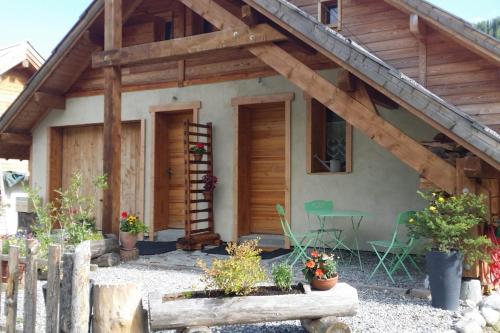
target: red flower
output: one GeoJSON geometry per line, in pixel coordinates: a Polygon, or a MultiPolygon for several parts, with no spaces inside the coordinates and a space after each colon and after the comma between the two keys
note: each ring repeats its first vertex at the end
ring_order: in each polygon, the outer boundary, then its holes
{"type": "Polygon", "coordinates": [[[203,143],[200,143],[196,144],[196,147],[200,149],[203,149],[204,148],[204,144],[203,143]]]}
{"type": "Polygon", "coordinates": [[[127,218],[128,214],[126,211],[123,211],[121,214],[121,218],[123,219],[127,218]]]}
{"type": "Polygon", "coordinates": [[[323,270],[322,270],[318,268],[315,272],[315,276],[319,278],[321,278],[324,274],[323,270]]]}
{"type": "Polygon", "coordinates": [[[319,256],[318,252],[314,250],[313,252],[312,250],[311,256],[314,258],[320,257],[319,256]]]}
{"type": "Polygon", "coordinates": [[[313,268],[315,265],[314,261],[310,260],[308,260],[305,265],[307,268],[313,268]]]}

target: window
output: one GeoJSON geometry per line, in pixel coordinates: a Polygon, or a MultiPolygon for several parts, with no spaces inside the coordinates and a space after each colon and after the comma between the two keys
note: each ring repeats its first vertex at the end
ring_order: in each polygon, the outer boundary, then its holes
{"type": "Polygon", "coordinates": [[[341,29],[342,4],[342,0],[319,0],[318,7],[318,18],[320,22],[332,28],[339,30],[341,29]]]}
{"type": "Polygon", "coordinates": [[[316,100],[308,97],[307,101],[307,173],[348,173],[352,171],[352,126],[340,117],[320,103],[316,100]]]}
{"type": "Polygon", "coordinates": [[[165,22],[165,35],[164,39],[167,40],[173,39],[173,23],[172,21],[169,21],[165,22]]]}

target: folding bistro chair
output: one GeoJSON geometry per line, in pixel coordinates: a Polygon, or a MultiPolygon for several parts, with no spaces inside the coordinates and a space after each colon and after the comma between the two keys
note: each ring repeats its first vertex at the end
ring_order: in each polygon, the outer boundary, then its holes
{"type": "Polygon", "coordinates": [[[292,260],[291,266],[293,267],[298,260],[302,258],[304,262],[308,259],[307,249],[315,237],[315,233],[308,233],[300,235],[292,232],[289,222],[287,221],[284,208],[280,204],[276,204],[276,210],[280,218],[280,222],[285,236],[289,238],[290,244],[293,248],[293,251],[289,255],[286,260],[287,264],[289,260],[292,260]]]}
{"type": "MultiPolygon", "coordinates": [[[[317,248],[318,243],[322,244],[323,252],[329,244],[332,252],[336,250],[340,245],[342,245],[347,248],[343,242],[341,238],[343,230],[338,228],[326,228],[324,219],[321,219],[318,215],[318,220],[320,229],[314,230],[309,231],[315,234],[316,236],[313,247],[317,248]],[[333,242],[333,245],[324,240],[325,235],[329,236],[333,242]]],[[[314,215],[314,212],[323,211],[333,211],[334,206],[332,201],[320,200],[305,202],[304,206],[306,213],[309,225],[311,224],[311,215],[314,215]]]]}
{"type": "Polygon", "coordinates": [[[377,240],[367,242],[371,245],[379,260],[379,262],[369,277],[369,281],[381,266],[382,266],[390,279],[394,284],[393,273],[401,267],[406,273],[410,280],[414,280],[404,263],[407,258],[413,266],[419,271],[421,271],[417,264],[409,254],[414,245],[415,238],[411,237],[407,242],[402,242],[398,240],[398,230],[401,225],[406,225],[411,218],[415,215],[415,211],[407,211],[399,214],[398,215],[391,240],[377,240]],[[387,257],[392,250],[394,250],[394,257],[391,261],[387,257]]]}

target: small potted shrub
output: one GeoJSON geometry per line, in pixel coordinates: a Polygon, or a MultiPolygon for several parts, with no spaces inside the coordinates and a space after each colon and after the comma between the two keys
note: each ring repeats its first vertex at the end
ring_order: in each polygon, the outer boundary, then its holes
{"type": "Polygon", "coordinates": [[[430,240],[430,250],[426,256],[427,271],[429,275],[432,299],[432,306],[453,311],[458,309],[461,284],[463,262],[465,257],[466,264],[473,264],[478,260],[489,260],[489,250],[492,246],[491,241],[484,236],[475,236],[472,229],[486,221],[487,211],[485,204],[485,197],[467,193],[449,197],[439,193],[433,193],[429,194],[418,192],[428,203],[427,207],[408,220],[408,228],[415,237],[422,237],[430,240]]]}
{"type": "Polygon", "coordinates": [[[212,195],[218,181],[218,178],[215,176],[209,175],[205,175],[201,178],[204,183],[203,189],[204,189],[203,195],[205,200],[209,201],[212,199],[212,195]]]}
{"type": "Polygon", "coordinates": [[[197,143],[197,144],[191,147],[190,148],[190,152],[195,155],[194,156],[195,161],[201,161],[203,157],[203,156],[206,152],[205,148],[205,144],[201,143],[197,143]]]}
{"type": "Polygon", "coordinates": [[[328,290],[334,287],[338,281],[337,264],[333,257],[325,253],[320,254],[316,251],[313,251],[310,258],[305,262],[305,266],[302,271],[306,279],[311,285],[311,287],[317,290],[328,290]]]}
{"type": "Polygon", "coordinates": [[[139,218],[136,214],[130,214],[125,211],[121,213],[120,226],[120,241],[122,248],[126,250],[130,250],[135,249],[136,241],[137,243],[138,234],[147,231],[147,227],[139,218]]]}

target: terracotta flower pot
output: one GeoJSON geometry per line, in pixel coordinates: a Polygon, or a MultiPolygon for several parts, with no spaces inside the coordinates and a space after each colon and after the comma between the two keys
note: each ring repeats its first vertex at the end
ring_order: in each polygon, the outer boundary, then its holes
{"type": "Polygon", "coordinates": [[[123,249],[127,250],[131,250],[135,249],[135,247],[137,240],[137,236],[138,235],[127,232],[120,231],[120,242],[123,249]]]}
{"type": "Polygon", "coordinates": [[[208,201],[210,201],[212,198],[212,192],[210,191],[207,191],[203,192],[204,199],[208,201]]]}
{"type": "MultiPolygon", "coordinates": [[[[6,283],[8,278],[8,260],[3,260],[1,261],[2,269],[2,275],[1,280],[2,278],[2,283],[6,283]]],[[[18,268],[19,270],[19,276],[18,278],[20,282],[22,280],[25,267],[25,265],[24,263],[20,263],[18,268]]]]}
{"type": "Polygon", "coordinates": [[[338,280],[338,275],[334,277],[327,279],[318,279],[314,278],[311,282],[311,285],[313,289],[320,290],[327,290],[331,289],[337,284],[338,280]]]}
{"type": "Polygon", "coordinates": [[[194,156],[194,160],[197,161],[201,161],[203,157],[203,154],[201,154],[195,153],[194,156]]]}

